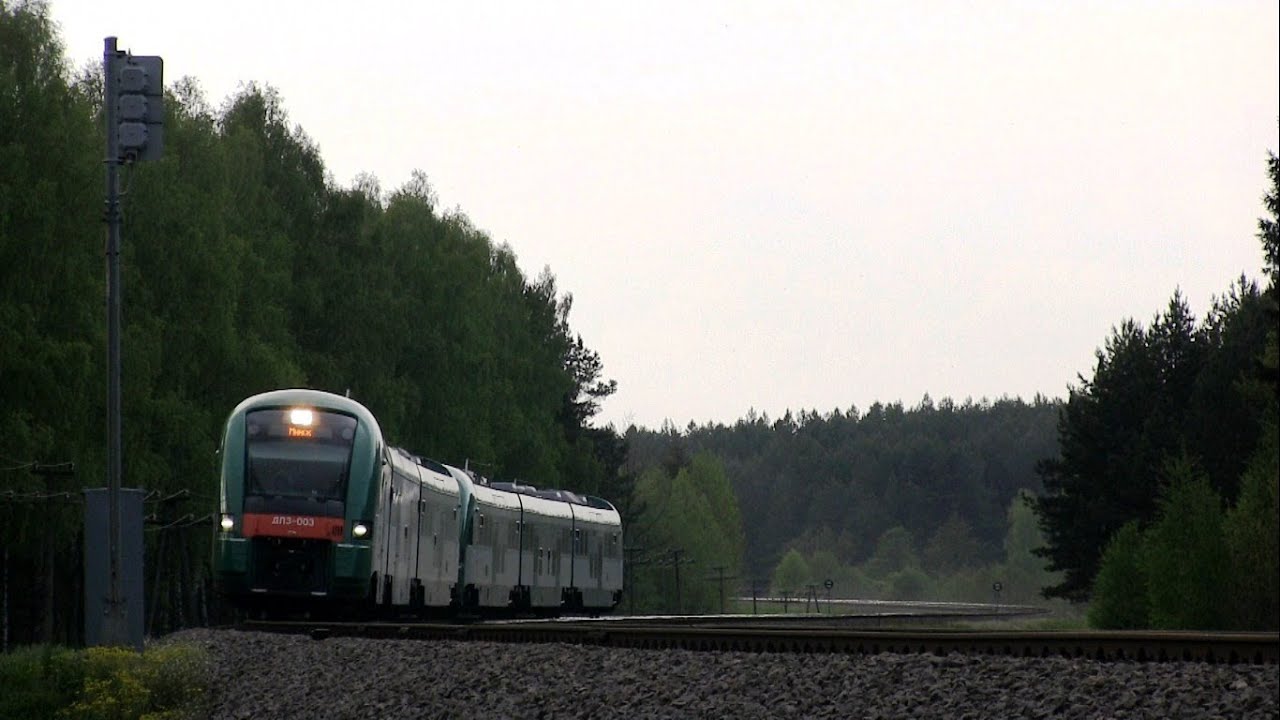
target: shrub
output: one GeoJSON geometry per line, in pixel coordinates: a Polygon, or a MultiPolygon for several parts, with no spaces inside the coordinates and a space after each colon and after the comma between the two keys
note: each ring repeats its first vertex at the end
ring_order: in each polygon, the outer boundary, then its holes
{"type": "Polygon", "coordinates": [[[63,648],[45,646],[22,648],[0,656],[0,714],[0,718],[51,718],[74,697],[80,681],[80,675],[75,669],[79,654],[63,648]]]}
{"type": "Polygon", "coordinates": [[[772,585],[774,592],[787,591],[797,592],[803,589],[811,580],[811,572],[808,564],[798,550],[792,549],[780,561],[773,572],[772,585]]]}
{"type": "Polygon", "coordinates": [[[926,574],[914,566],[909,566],[889,576],[889,600],[923,600],[930,589],[930,580],[926,574]]]}
{"type": "Polygon", "coordinates": [[[60,713],[60,717],[78,720],[125,720],[142,717],[150,705],[150,692],[141,679],[144,656],[130,649],[114,647],[95,647],[85,650],[85,668],[84,681],[80,696],[71,706],[60,713]]]}
{"type": "MultiPolygon", "coordinates": [[[[142,668],[142,678],[150,691],[151,707],[156,710],[172,712],[184,709],[200,709],[206,697],[208,670],[207,659],[203,652],[193,646],[172,644],[149,648],[143,656],[145,661],[142,668]]],[[[149,716],[157,719],[163,716],[149,716]]]]}
{"type": "Polygon", "coordinates": [[[143,653],[121,648],[93,648],[77,651],[49,646],[22,649],[0,657],[0,718],[57,718],[64,720],[176,720],[201,715],[208,681],[203,652],[191,646],[167,645],[150,649],[143,653]]]}

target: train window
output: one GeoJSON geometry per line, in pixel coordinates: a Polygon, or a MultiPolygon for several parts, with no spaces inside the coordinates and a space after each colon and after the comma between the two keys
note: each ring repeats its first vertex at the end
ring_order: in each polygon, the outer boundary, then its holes
{"type": "Polygon", "coordinates": [[[317,410],[307,413],[292,413],[287,409],[255,410],[246,416],[246,429],[248,476],[247,494],[269,497],[287,497],[323,500],[344,498],[357,421],[353,417],[339,413],[317,410]]]}

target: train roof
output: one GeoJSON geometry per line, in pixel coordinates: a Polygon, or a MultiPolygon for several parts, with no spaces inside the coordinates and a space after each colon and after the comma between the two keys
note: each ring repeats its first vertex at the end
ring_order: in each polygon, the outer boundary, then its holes
{"type": "MultiPolygon", "coordinates": [[[[618,514],[616,508],[609,502],[601,498],[559,489],[542,489],[515,481],[494,482],[469,470],[459,468],[441,463],[435,460],[414,454],[402,448],[394,447],[394,451],[405,459],[444,476],[451,476],[460,482],[470,479],[472,488],[483,488],[493,491],[508,493],[591,508],[608,513],[618,514]]],[[[484,493],[491,498],[496,496],[484,493]]]]}
{"type": "Polygon", "coordinates": [[[445,477],[452,477],[449,468],[444,464],[432,459],[417,455],[401,447],[393,447],[392,450],[402,458],[445,477]]]}
{"type": "Polygon", "coordinates": [[[523,495],[564,502],[605,510],[616,511],[613,505],[607,501],[600,498],[558,489],[539,489],[535,486],[522,484],[518,482],[497,482],[489,483],[489,487],[523,495]]]}
{"type": "Polygon", "coordinates": [[[257,409],[276,407],[306,406],[347,413],[357,418],[360,422],[368,424],[376,430],[375,434],[380,435],[380,428],[373,414],[364,406],[351,398],[319,390],[300,388],[291,388],[271,391],[250,396],[239,403],[232,412],[232,415],[241,414],[257,409]]]}

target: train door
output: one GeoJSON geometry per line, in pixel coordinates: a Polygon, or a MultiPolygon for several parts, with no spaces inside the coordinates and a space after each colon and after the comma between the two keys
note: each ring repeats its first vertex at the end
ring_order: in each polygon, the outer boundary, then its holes
{"type": "Polygon", "coordinates": [[[452,502],[450,506],[441,510],[442,516],[441,527],[439,535],[439,544],[441,555],[441,564],[442,580],[449,585],[451,591],[456,590],[459,575],[460,551],[459,542],[460,530],[459,526],[460,516],[463,511],[460,497],[452,497],[452,502]]]}
{"type": "Polygon", "coordinates": [[[601,584],[603,588],[612,592],[621,589],[623,580],[622,573],[622,537],[620,528],[614,528],[612,532],[608,533],[607,544],[602,570],[602,579],[601,584]]]}
{"type": "Polygon", "coordinates": [[[393,461],[389,450],[384,450],[384,462],[379,476],[378,489],[372,527],[373,535],[371,539],[373,582],[370,600],[376,603],[382,601],[382,579],[388,574],[389,555],[388,548],[389,542],[388,525],[391,512],[390,502],[393,470],[393,461]]]}
{"type": "Polygon", "coordinates": [[[444,502],[432,507],[432,515],[435,520],[431,540],[431,545],[434,557],[434,564],[437,570],[437,581],[449,581],[445,560],[445,554],[444,550],[449,534],[446,529],[447,525],[446,518],[452,511],[444,502]]]}
{"type": "Polygon", "coordinates": [[[411,530],[416,529],[416,508],[418,499],[417,484],[412,476],[398,472],[395,477],[395,493],[393,499],[395,520],[394,529],[394,543],[395,549],[393,569],[391,573],[392,583],[392,603],[398,605],[408,605],[413,574],[413,558],[415,542],[410,536],[411,530]]]}
{"type": "Polygon", "coordinates": [[[601,580],[603,561],[604,539],[603,533],[597,529],[593,528],[591,533],[592,537],[591,547],[589,548],[590,568],[590,576],[591,580],[590,585],[593,589],[598,589],[601,584],[601,580]]]}
{"type": "Polygon", "coordinates": [[[455,499],[431,487],[426,493],[424,516],[427,518],[421,541],[423,547],[422,552],[428,559],[428,570],[424,581],[426,598],[424,602],[427,606],[438,607],[447,605],[449,601],[449,588],[452,583],[446,572],[444,550],[445,517],[450,511],[455,499]]]}
{"type": "Polygon", "coordinates": [[[402,584],[404,603],[410,606],[416,606],[418,590],[421,586],[420,559],[420,530],[422,522],[422,504],[423,488],[417,473],[411,478],[407,478],[408,483],[405,489],[405,518],[406,522],[403,535],[405,544],[405,567],[404,572],[405,580],[402,584]]]}
{"type": "Polygon", "coordinates": [[[399,493],[399,471],[394,467],[387,490],[386,505],[387,509],[386,520],[383,524],[386,558],[379,590],[379,602],[386,607],[393,602],[393,590],[396,580],[395,576],[400,566],[401,544],[399,539],[401,522],[401,507],[397,500],[399,493]]]}

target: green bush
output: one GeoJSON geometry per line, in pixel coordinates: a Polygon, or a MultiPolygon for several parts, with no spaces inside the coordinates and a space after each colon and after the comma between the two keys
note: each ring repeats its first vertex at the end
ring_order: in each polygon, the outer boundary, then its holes
{"type": "Polygon", "coordinates": [[[807,562],[798,550],[792,549],[780,561],[773,572],[772,583],[773,592],[777,593],[783,591],[800,592],[811,580],[811,571],[807,562]]]}
{"type": "Polygon", "coordinates": [[[845,566],[835,579],[836,583],[836,592],[839,597],[868,598],[879,598],[883,591],[882,584],[878,579],[870,577],[861,567],[845,566]]]}
{"type": "MultiPolygon", "coordinates": [[[[207,657],[196,648],[186,645],[171,644],[148,649],[145,655],[146,662],[143,668],[143,679],[149,689],[153,708],[170,710],[201,708],[206,697],[207,683],[207,657]]],[[[169,715],[151,716],[155,720],[169,715]]]]}
{"type": "Polygon", "coordinates": [[[0,657],[0,718],[53,718],[58,710],[71,702],[79,685],[81,673],[78,669],[79,655],[67,649],[50,646],[21,648],[0,657]]]}
{"type": "Polygon", "coordinates": [[[889,597],[885,599],[908,601],[923,600],[929,592],[931,587],[931,582],[929,578],[924,572],[913,566],[908,566],[890,575],[888,579],[889,589],[889,597]]]}
{"type": "Polygon", "coordinates": [[[929,600],[956,602],[989,602],[992,598],[992,594],[988,585],[985,595],[980,592],[981,582],[978,578],[982,571],[970,568],[966,568],[937,576],[933,584],[933,593],[929,600]]]}
{"type": "Polygon", "coordinates": [[[1142,560],[1143,552],[1143,536],[1137,521],[1131,521],[1113,535],[1102,556],[1099,571],[1095,580],[1092,603],[1087,614],[1090,626],[1101,629],[1145,629],[1149,623],[1149,608],[1147,582],[1142,560]]]}
{"type": "Polygon", "coordinates": [[[199,716],[204,707],[207,677],[204,655],[197,648],[179,645],[168,645],[149,649],[144,654],[121,648],[93,648],[77,651],[49,646],[22,649],[0,657],[0,718],[56,718],[64,720],[171,720],[199,716]]]}

